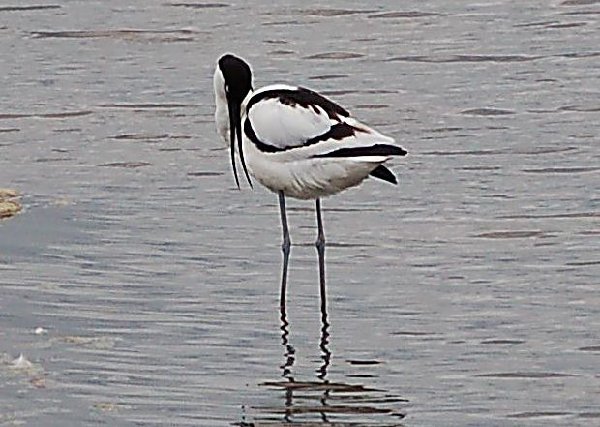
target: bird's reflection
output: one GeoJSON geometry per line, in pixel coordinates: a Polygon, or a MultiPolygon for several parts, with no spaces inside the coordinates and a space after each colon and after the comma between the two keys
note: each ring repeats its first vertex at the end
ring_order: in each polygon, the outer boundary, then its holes
{"type": "MultiPolygon", "coordinates": [[[[320,363],[316,371],[316,379],[305,381],[297,379],[297,351],[292,342],[291,326],[284,307],[281,308],[280,317],[281,342],[283,350],[283,362],[279,365],[281,380],[263,382],[261,385],[269,390],[283,391],[283,405],[256,406],[252,408],[255,412],[252,423],[245,420],[239,425],[267,425],[276,426],[292,424],[306,425],[351,426],[377,426],[381,427],[402,426],[398,422],[404,415],[396,407],[407,401],[382,390],[361,385],[330,381],[328,377],[333,355],[330,349],[331,335],[327,312],[322,305],[320,335],[318,343],[320,354],[320,363]]],[[[268,400],[273,401],[273,397],[267,396],[268,400]]]]}
{"type": "MultiPolygon", "coordinates": [[[[297,353],[296,347],[292,343],[291,326],[287,316],[285,298],[287,283],[287,271],[289,256],[289,248],[285,238],[287,223],[282,202],[282,219],[284,226],[284,242],[283,249],[284,255],[281,286],[280,315],[281,344],[283,349],[283,362],[279,364],[280,379],[261,383],[261,387],[283,392],[283,404],[250,407],[256,414],[251,417],[254,421],[248,421],[247,407],[243,405],[244,413],[240,426],[248,426],[261,425],[278,426],[291,424],[341,426],[349,427],[356,426],[377,426],[382,427],[401,426],[396,422],[405,415],[396,408],[406,400],[380,389],[372,388],[359,384],[351,384],[343,382],[332,382],[328,377],[333,357],[330,347],[331,336],[326,303],[326,289],[324,265],[324,238],[321,230],[317,245],[319,257],[319,275],[321,322],[318,344],[320,364],[316,370],[316,378],[312,380],[298,380],[297,353]]],[[[317,219],[320,224],[319,204],[317,201],[317,219]]],[[[368,361],[362,365],[378,364],[378,361],[368,361]]],[[[266,396],[268,400],[273,401],[273,397],[266,396]]],[[[354,372],[345,375],[351,376],[354,372]]]]}
{"type": "MultiPolygon", "coordinates": [[[[295,362],[295,348],[290,344],[289,337],[289,323],[287,319],[285,308],[282,307],[280,313],[281,327],[280,327],[282,334],[281,339],[284,350],[284,362],[281,366],[282,371],[282,375],[287,381],[289,385],[285,389],[285,407],[284,422],[292,422],[293,413],[297,411],[294,406],[294,391],[304,389],[308,389],[311,383],[305,382],[296,382],[292,373],[292,368],[295,362]]],[[[322,305],[321,322],[321,331],[319,343],[319,347],[321,351],[321,357],[322,362],[320,366],[317,370],[317,377],[324,385],[328,384],[327,375],[327,371],[330,364],[332,354],[328,347],[330,334],[328,330],[330,325],[328,321],[327,313],[322,305]]],[[[322,407],[326,407],[330,391],[327,387],[323,387],[321,395],[319,399],[322,407]]],[[[326,411],[319,411],[320,415],[323,422],[329,422],[326,411]]],[[[318,383],[312,383],[313,386],[318,383]]]]}

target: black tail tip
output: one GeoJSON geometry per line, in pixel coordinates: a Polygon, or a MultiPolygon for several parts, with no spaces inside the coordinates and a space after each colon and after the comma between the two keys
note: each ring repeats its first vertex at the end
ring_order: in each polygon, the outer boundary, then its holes
{"type": "Polygon", "coordinates": [[[370,172],[370,176],[380,179],[384,181],[389,182],[395,185],[398,183],[395,175],[386,167],[382,165],[378,165],[377,167],[370,172]]]}

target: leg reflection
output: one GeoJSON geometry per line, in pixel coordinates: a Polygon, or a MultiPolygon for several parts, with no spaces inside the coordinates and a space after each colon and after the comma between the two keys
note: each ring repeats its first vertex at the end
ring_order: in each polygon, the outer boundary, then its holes
{"type": "MultiPolygon", "coordinates": [[[[328,369],[330,365],[332,354],[328,347],[330,334],[329,333],[329,327],[328,316],[326,310],[326,306],[322,303],[321,310],[321,322],[322,324],[319,345],[322,363],[317,372],[318,373],[317,377],[325,384],[329,384],[329,380],[327,378],[328,369]]],[[[328,400],[330,396],[330,389],[326,386],[320,398],[320,402],[324,410],[320,412],[321,419],[325,423],[329,423],[329,420],[327,416],[327,412],[328,400]]]]}
{"type": "Polygon", "coordinates": [[[318,371],[317,377],[325,383],[328,382],[327,378],[327,374],[328,368],[331,362],[331,358],[332,354],[328,347],[329,343],[329,336],[330,338],[329,329],[330,325],[328,322],[328,316],[326,310],[322,307],[323,309],[321,313],[321,324],[322,322],[321,331],[319,345],[321,352],[321,357],[322,363],[318,371]]]}
{"type": "MultiPolygon", "coordinates": [[[[282,372],[282,376],[287,379],[290,384],[295,382],[292,372],[292,368],[295,361],[295,349],[289,342],[288,335],[289,337],[289,324],[287,320],[285,308],[286,307],[282,306],[280,312],[281,327],[280,327],[282,335],[281,336],[282,345],[284,348],[284,362],[281,366],[282,372]]],[[[293,393],[294,387],[289,386],[285,388],[285,409],[284,418],[285,422],[292,422],[291,418],[293,414],[293,393]]]]}
{"type": "Polygon", "coordinates": [[[280,313],[281,326],[280,328],[282,332],[281,338],[282,342],[282,346],[284,347],[285,351],[284,353],[285,361],[283,365],[281,365],[282,371],[282,376],[286,378],[291,382],[295,381],[292,375],[291,369],[295,361],[295,351],[294,347],[290,344],[288,339],[289,333],[289,324],[287,320],[285,309],[282,309],[280,313]]]}

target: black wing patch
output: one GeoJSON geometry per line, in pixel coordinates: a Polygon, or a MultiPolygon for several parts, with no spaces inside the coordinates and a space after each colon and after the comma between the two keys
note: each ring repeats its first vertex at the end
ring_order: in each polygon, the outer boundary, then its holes
{"type": "Polygon", "coordinates": [[[378,156],[390,156],[394,155],[403,156],[407,154],[405,150],[397,146],[386,144],[373,144],[375,145],[362,147],[348,148],[342,148],[326,153],[312,156],[315,158],[340,157],[378,156]]]}
{"type": "Polygon", "coordinates": [[[260,151],[271,153],[284,151],[313,145],[330,139],[341,140],[344,138],[355,135],[356,132],[365,132],[360,129],[343,122],[337,123],[334,125],[325,133],[309,139],[304,142],[303,144],[284,147],[277,147],[259,140],[253,128],[250,120],[247,117],[244,124],[244,131],[246,135],[256,146],[260,151]]]}
{"type": "Polygon", "coordinates": [[[349,117],[349,112],[342,107],[319,94],[307,88],[299,87],[293,90],[287,89],[270,90],[258,93],[252,97],[247,106],[247,112],[255,104],[262,100],[275,98],[279,98],[280,102],[285,105],[298,105],[305,108],[311,108],[317,113],[319,113],[317,106],[321,107],[326,113],[330,119],[339,120],[340,116],[345,117],[349,117]]]}
{"type": "Polygon", "coordinates": [[[306,142],[303,146],[313,145],[319,142],[324,141],[331,139],[337,140],[341,140],[347,137],[353,136],[357,132],[361,132],[361,130],[353,126],[343,122],[341,122],[334,125],[325,133],[312,138],[306,141],[306,142]]]}

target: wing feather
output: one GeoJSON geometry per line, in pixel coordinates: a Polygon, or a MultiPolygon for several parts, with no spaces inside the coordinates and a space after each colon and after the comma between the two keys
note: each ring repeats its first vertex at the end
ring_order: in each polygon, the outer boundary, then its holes
{"type": "Polygon", "coordinates": [[[331,128],[332,122],[325,112],[318,107],[316,109],[304,107],[299,105],[291,105],[283,104],[279,98],[270,98],[254,104],[248,112],[248,118],[256,136],[263,143],[281,149],[302,146],[309,140],[325,133],[331,128]]]}

